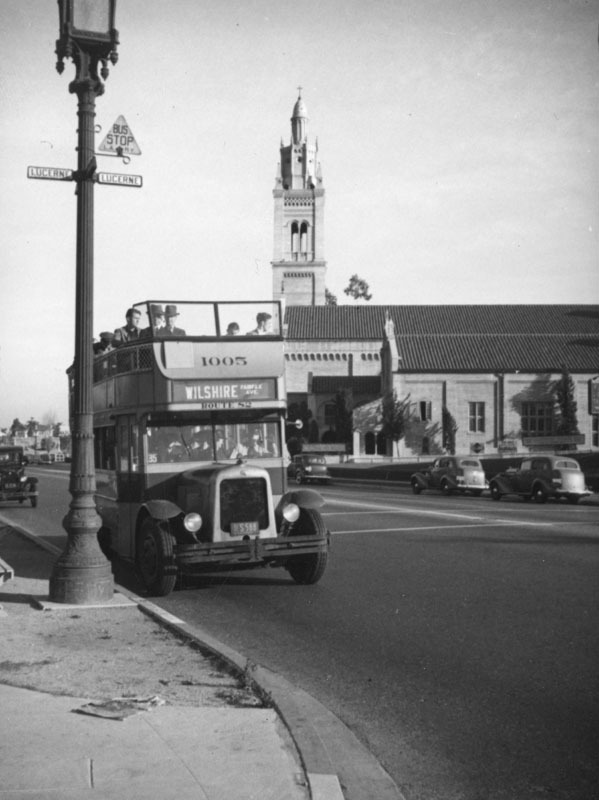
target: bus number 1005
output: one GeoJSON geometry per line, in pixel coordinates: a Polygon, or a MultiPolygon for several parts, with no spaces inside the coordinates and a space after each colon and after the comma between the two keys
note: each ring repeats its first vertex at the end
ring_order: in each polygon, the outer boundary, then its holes
{"type": "Polygon", "coordinates": [[[201,362],[203,367],[232,366],[247,366],[247,358],[243,356],[235,356],[237,357],[227,356],[222,357],[214,356],[206,357],[202,355],[201,362]]]}

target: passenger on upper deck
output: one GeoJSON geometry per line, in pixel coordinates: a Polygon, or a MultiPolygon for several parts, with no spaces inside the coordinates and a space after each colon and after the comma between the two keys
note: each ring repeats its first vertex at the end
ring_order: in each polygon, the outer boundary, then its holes
{"type": "Polygon", "coordinates": [[[150,327],[144,329],[142,333],[144,337],[154,337],[163,335],[163,333],[165,326],[165,318],[164,311],[161,305],[151,304],[150,307],[150,327]]]}
{"type": "Polygon", "coordinates": [[[114,338],[114,334],[111,332],[101,332],[100,335],[100,341],[93,344],[93,351],[96,356],[104,354],[114,349],[113,344],[114,338]]]}
{"type": "Polygon", "coordinates": [[[240,327],[239,327],[238,323],[233,321],[227,326],[226,335],[229,336],[234,336],[239,335],[240,331],[240,327]]]}
{"type": "Polygon", "coordinates": [[[271,333],[271,322],[272,317],[270,313],[264,312],[259,312],[256,317],[257,327],[249,332],[245,335],[263,335],[271,333]]]}
{"type": "Polygon", "coordinates": [[[131,307],[126,311],[126,325],[114,331],[113,347],[118,347],[129,342],[135,342],[140,339],[141,333],[139,326],[141,314],[138,309],[131,307]]]}
{"type": "Polygon", "coordinates": [[[174,337],[185,336],[186,334],[185,330],[175,326],[175,324],[179,315],[176,305],[167,305],[165,310],[166,322],[166,326],[159,335],[167,337],[174,337]]]}

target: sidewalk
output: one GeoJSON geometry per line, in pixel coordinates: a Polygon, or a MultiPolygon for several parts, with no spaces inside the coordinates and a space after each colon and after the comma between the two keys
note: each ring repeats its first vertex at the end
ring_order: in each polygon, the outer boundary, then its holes
{"type": "Polygon", "coordinates": [[[373,800],[401,800],[401,795],[391,779],[341,722],[315,700],[274,674],[253,664],[203,633],[117,585],[112,602],[99,606],[70,606],[48,603],[48,580],[56,557],[25,531],[0,524],[0,558],[13,569],[0,588],[0,800],[154,800],[373,800]]]}

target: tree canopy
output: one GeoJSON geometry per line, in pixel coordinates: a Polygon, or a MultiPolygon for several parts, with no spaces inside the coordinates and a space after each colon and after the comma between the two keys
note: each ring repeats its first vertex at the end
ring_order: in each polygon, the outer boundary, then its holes
{"type": "Polygon", "coordinates": [[[360,278],[357,274],[353,274],[350,278],[348,286],[344,290],[345,294],[352,297],[356,300],[362,299],[366,301],[371,300],[372,296],[369,292],[369,284],[364,280],[360,278]]]}

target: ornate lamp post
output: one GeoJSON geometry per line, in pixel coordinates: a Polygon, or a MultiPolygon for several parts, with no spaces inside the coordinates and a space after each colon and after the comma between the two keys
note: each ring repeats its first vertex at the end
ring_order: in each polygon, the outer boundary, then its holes
{"type": "Polygon", "coordinates": [[[114,586],[111,567],[99,548],[97,535],[101,522],[95,506],[95,483],[93,425],[93,190],[96,170],[94,117],[96,97],[104,93],[104,86],[98,74],[105,80],[108,75],[107,62],[117,63],[118,33],[114,26],[116,0],[58,0],[60,25],[56,48],[58,73],[63,73],[63,60],[71,58],[76,67],[76,75],[68,90],[78,96],[78,168],[74,175],[77,185],[76,302],[72,456],[69,490],[72,496],[69,510],[62,523],[68,535],[67,547],[55,563],[49,586],[50,599],[56,602],[87,605],[108,600],[112,597],[114,586]]]}

